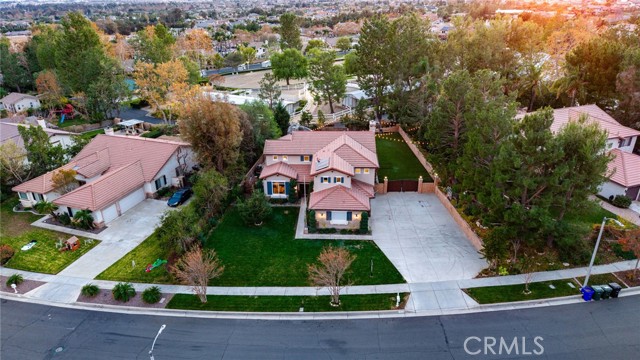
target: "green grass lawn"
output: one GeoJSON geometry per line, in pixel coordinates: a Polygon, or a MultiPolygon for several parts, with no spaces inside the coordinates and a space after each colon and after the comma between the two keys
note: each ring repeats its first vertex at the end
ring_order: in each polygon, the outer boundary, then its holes
{"type": "Polygon", "coordinates": [[[17,204],[17,199],[11,199],[2,203],[0,218],[0,244],[6,244],[12,247],[15,252],[14,256],[4,265],[8,268],[51,274],[58,273],[100,242],[95,240],[91,243],[86,243],[85,239],[81,239],[81,247],[75,251],[60,252],[55,245],[57,241],[69,239],[70,235],[33,227],[29,224],[41,217],[30,213],[15,213],[10,209],[17,204]],[[32,240],[37,240],[37,244],[28,251],[21,251],[20,248],[32,240]]]}
{"type": "Polygon", "coordinates": [[[72,126],[85,124],[89,123],[88,121],[84,119],[80,116],[78,116],[72,119],[66,118],[63,123],[57,122],[57,126],[61,128],[64,128],[72,126]]]}
{"type": "MultiPolygon", "coordinates": [[[[273,217],[260,227],[246,226],[240,219],[235,209],[229,209],[205,246],[216,250],[221,262],[225,267],[223,275],[209,284],[213,286],[311,286],[308,280],[307,266],[315,261],[323,247],[328,245],[345,247],[357,256],[347,277],[354,285],[405,283],[401,275],[372,241],[361,241],[295,240],[294,233],[299,208],[286,208],[278,207],[273,209],[273,217]],[[370,276],[370,268],[373,259],[373,276],[370,276]]],[[[158,258],[167,259],[168,251],[152,235],[128,254],[98,276],[97,279],[121,281],[156,283],[172,283],[171,275],[161,266],[148,273],[144,272],[144,266],[158,258]],[[131,263],[133,259],[136,263],[136,268],[132,268],[131,263]]]]}
{"type": "Polygon", "coordinates": [[[393,133],[380,137],[376,137],[376,142],[377,154],[379,162],[378,176],[381,182],[385,175],[389,180],[412,179],[417,179],[422,175],[425,182],[429,182],[433,181],[422,165],[415,156],[408,146],[403,140],[399,133],[393,133]]]}
{"type": "Polygon", "coordinates": [[[590,225],[597,224],[601,224],[604,217],[617,219],[617,215],[614,214],[607,210],[602,208],[599,204],[594,201],[589,201],[585,203],[584,207],[580,209],[576,209],[566,213],[565,219],[572,222],[589,224],[590,225]]]}
{"type": "MultiPolygon", "coordinates": [[[[176,294],[166,306],[170,309],[203,310],[212,311],[271,312],[298,312],[302,306],[305,312],[353,311],[393,310],[396,303],[396,294],[340,295],[341,306],[337,307],[330,306],[330,296],[319,296],[315,297],[303,296],[221,296],[207,295],[207,303],[203,304],[196,295],[182,294],[176,294]]],[[[400,298],[405,300],[409,293],[402,293],[400,298]]]]}
{"type": "Polygon", "coordinates": [[[472,288],[464,289],[465,292],[479,303],[484,304],[500,303],[541,299],[567,296],[574,295],[580,295],[579,285],[571,279],[565,279],[561,280],[540,282],[534,282],[529,285],[530,294],[526,296],[523,292],[525,287],[524,284],[501,286],[496,286],[472,288]],[[567,283],[571,283],[576,287],[572,289],[567,283]],[[553,285],[557,288],[552,290],[548,285],[553,285]]]}
{"type": "MultiPolygon", "coordinates": [[[[608,284],[612,282],[618,283],[620,285],[624,287],[623,283],[611,273],[604,274],[600,274],[594,275],[595,274],[590,275],[589,282],[588,286],[595,285],[601,285],[608,284]]],[[[584,277],[577,277],[576,279],[580,284],[584,284],[584,277]]]]}
{"type": "Polygon", "coordinates": [[[132,282],[151,283],[171,283],[173,279],[164,265],[154,269],[150,273],[145,271],[147,264],[152,263],[158,258],[167,259],[168,253],[167,249],[162,246],[154,232],[153,234],[131,251],[96,277],[96,279],[132,282]],[[135,261],[136,266],[132,267],[132,261],[135,261]]]}
{"type": "Polygon", "coordinates": [[[276,207],[270,220],[260,227],[246,226],[241,220],[235,209],[229,209],[221,223],[207,242],[205,247],[215,249],[225,269],[221,277],[210,282],[214,286],[309,286],[307,265],[316,261],[317,257],[324,246],[338,246],[347,248],[356,258],[347,277],[354,285],[385,284],[401,283],[405,281],[400,274],[372,241],[360,241],[298,240],[294,239],[295,226],[299,209],[276,207]],[[370,267],[373,259],[373,276],[370,278],[370,267]]]}
{"type": "Polygon", "coordinates": [[[104,129],[98,129],[94,130],[82,133],[80,136],[84,138],[91,139],[98,135],[99,134],[104,134],[104,129]]]}

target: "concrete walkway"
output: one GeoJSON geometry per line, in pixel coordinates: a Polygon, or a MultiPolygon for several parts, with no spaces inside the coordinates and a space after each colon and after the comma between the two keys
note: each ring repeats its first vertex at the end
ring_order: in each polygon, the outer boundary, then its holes
{"type": "Polygon", "coordinates": [[[395,192],[377,196],[371,200],[372,214],[372,227],[374,240],[378,246],[400,272],[409,284],[467,279],[472,279],[487,266],[486,262],[465,236],[435,194],[421,194],[413,192],[399,193],[395,192]]]}
{"type": "MultiPolygon", "coordinates": [[[[631,222],[636,225],[640,226],[640,213],[637,212],[630,208],[628,209],[619,208],[604,201],[592,195],[591,199],[599,203],[602,208],[611,212],[626,220],[631,222]]],[[[633,208],[635,209],[639,202],[633,202],[633,208]]]]}
{"type": "MultiPolygon", "coordinates": [[[[508,276],[405,284],[397,284],[362,286],[352,286],[345,289],[343,294],[375,294],[405,292],[410,292],[411,296],[404,312],[417,313],[444,313],[456,310],[468,310],[478,308],[478,304],[461,290],[465,288],[505,285],[523,284],[525,280],[523,275],[508,276]]],[[[53,275],[29,272],[11,269],[2,267],[0,271],[0,275],[7,276],[18,273],[26,279],[46,282],[46,284],[21,296],[41,302],[52,302],[62,304],[74,304],[82,286],[90,282],[108,291],[118,282],[110,281],[92,280],[87,277],[76,277],[61,275],[53,275]]],[[[281,295],[290,296],[303,296],[328,295],[327,289],[319,289],[312,287],[208,287],[208,293],[214,295],[265,296],[281,295]]],[[[575,268],[554,271],[535,273],[532,281],[536,282],[578,277],[586,274],[587,268],[575,268]]],[[[635,266],[635,259],[611,264],[594,266],[592,274],[598,274],[630,270],[635,266]]],[[[174,285],[144,284],[133,284],[137,291],[141,291],[150,286],[159,286],[164,293],[192,293],[190,286],[174,285]]]]}
{"type": "Polygon", "coordinates": [[[31,225],[61,232],[73,233],[78,236],[94,238],[102,242],[57,274],[60,280],[51,281],[35,290],[37,296],[59,302],[74,302],[80,291],[79,282],[72,279],[80,279],[83,286],[87,279],[94,278],[132,250],[153,233],[160,221],[161,214],[169,208],[164,201],[147,199],[128,211],[120,217],[109,223],[107,228],[98,234],[94,234],[43,223],[42,219],[35,222],[31,225]]]}

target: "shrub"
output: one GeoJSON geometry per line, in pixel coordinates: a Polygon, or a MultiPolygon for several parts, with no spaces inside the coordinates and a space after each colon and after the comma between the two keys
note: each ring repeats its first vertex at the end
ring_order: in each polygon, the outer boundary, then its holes
{"type": "Polygon", "coordinates": [[[9,276],[6,282],[6,286],[10,288],[11,284],[15,284],[17,285],[21,284],[24,280],[23,276],[19,274],[14,274],[10,276],[9,276]]]}
{"type": "Polygon", "coordinates": [[[142,294],[142,298],[144,302],[150,304],[154,304],[159,302],[161,297],[161,292],[159,287],[157,286],[153,286],[144,290],[142,294]]]}
{"type": "Polygon", "coordinates": [[[345,235],[349,233],[349,230],[345,229],[341,229],[340,232],[340,234],[345,235]]]}
{"type": "Polygon", "coordinates": [[[87,210],[81,210],[76,212],[71,222],[75,226],[81,229],[89,230],[94,228],[94,219],[91,211],[87,210]]]}
{"type": "Polygon", "coordinates": [[[130,300],[131,298],[135,296],[136,292],[131,283],[117,283],[112,290],[112,292],[114,299],[119,301],[126,302],[130,300]]]}
{"type": "Polygon", "coordinates": [[[247,199],[237,204],[238,211],[240,216],[246,224],[259,224],[268,219],[271,214],[272,210],[271,206],[262,191],[256,191],[247,199]]]}
{"type": "Polygon", "coordinates": [[[365,234],[368,233],[369,229],[369,227],[368,220],[369,216],[367,212],[362,212],[361,215],[360,228],[360,232],[361,234],[365,234]]]}
{"type": "Polygon", "coordinates": [[[81,292],[82,295],[88,297],[95,297],[100,291],[99,287],[97,285],[90,283],[88,283],[82,287],[81,292]]]}
{"type": "Polygon", "coordinates": [[[173,187],[167,186],[169,187],[166,187],[159,189],[156,193],[159,198],[165,197],[173,193],[175,189],[173,187]]]}
{"type": "Polygon", "coordinates": [[[0,265],[3,265],[7,263],[15,253],[14,249],[9,245],[7,244],[3,244],[1,245],[0,246],[0,265]]]}
{"type": "Polygon", "coordinates": [[[295,203],[298,199],[297,185],[297,181],[295,180],[291,180],[289,184],[289,188],[288,201],[291,203],[295,203]]]}
{"type": "Polygon", "coordinates": [[[62,213],[58,218],[59,222],[63,225],[67,226],[71,225],[71,217],[66,213],[62,213]]]}
{"type": "Polygon", "coordinates": [[[616,195],[611,202],[614,206],[621,208],[629,208],[632,202],[632,200],[628,197],[624,195],[616,195]]]}

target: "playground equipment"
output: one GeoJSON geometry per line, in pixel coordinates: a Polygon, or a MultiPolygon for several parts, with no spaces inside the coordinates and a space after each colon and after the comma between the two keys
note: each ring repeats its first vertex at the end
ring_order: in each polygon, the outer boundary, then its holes
{"type": "Polygon", "coordinates": [[[51,115],[52,116],[56,114],[60,114],[61,119],[60,120],[60,124],[62,124],[66,118],[73,118],[75,115],[75,111],[72,105],[70,104],[66,104],[62,109],[56,110],[51,110],[50,116],[51,115]]]}
{"type": "Polygon", "coordinates": [[[75,236],[70,237],[72,238],[67,239],[64,243],[63,248],[62,246],[61,251],[73,251],[77,250],[80,246],[80,242],[78,238],[75,236]]]}
{"type": "Polygon", "coordinates": [[[150,272],[154,269],[162,265],[167,263],[167,260],[163,260],[158,258],[153,264],[148,264],[145,270],[145,272],[150,272]]]}

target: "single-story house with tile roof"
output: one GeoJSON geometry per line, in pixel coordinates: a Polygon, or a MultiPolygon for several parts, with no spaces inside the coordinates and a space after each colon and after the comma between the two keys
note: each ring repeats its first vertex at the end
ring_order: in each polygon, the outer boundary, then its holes
{"type": "Polygon", "coordinates": [[[77,155],[66,165],[16,186],[12,190],[18,193],[21,203],[26,207],[31,207],[41,201],[50,201],[59,207],[58,213],[66,213],[72,216],[79,210],[91,210],[96,226],[102,226],[120,216],[148,197],[152,197],[159,189],[173,185],[180,185],[183,175],[191,170],[194,164],[191,147],[188,143],[128,136],[98,135],[77,155]],[[53,174],[60,169],[72,169],[76,171],[77,187],[63,195],[54,186],[52,179],[53,174]]]}
{"type": "Polygon", "coordinates": [[[35,96],[19,93],[11,93],[6,96],[0,99],[0,103],[4,109],[10,112],[15,113],[29,109],[36,109],[40,107],[40,103],[39,99],[35,96]]]}
{"type": "MultiPolygon", "coordinates": [[[[571,107],[553,110],[554,119],[551,128],[552,133],[556,133],[569,123],[578,120],[582,117],[586,117],[588,122],[595,123],[607,133],[607,143],[605,151],[610,151],[614,159],[609,163],[608,174],[611,178],[600,187],[598,194],[604,197],[609,198],[619,195],[625,195],[637,201],[640,183],[640,156],[633,154],[634,148],[640,135],[640,131],[622,125],[595,104],[571,107]]],[[[522,118],[526,114],[520,114],[516,118],[522,118]]]]}
{"type": "Polygon", "coordinates": [[[264,193],[271,198],[286,198],[291,191],[300,191],[290,185],[293,179],[303,186],[313,184],[313,190],[309,195],[308,208],[315,211],[319,227],[357,228],[359,224],[362,212],[370,212],[370,198],[374,197],[374,188],[376,172],[379,167],[375,143],[375,133],[371,131],[335,132],[306,132],[296,131],[279,139],[266,141],[264,152],[264,167],[260,175],[263,182],[264,193]]]}
{"type": "Polygon", "coordinates": [[[599,192],[600,195],[609,198],[619,195],[625,195],[632,200],[640,201],[640,156],[632,153],[623,151],[619,149],[615,149],[611,151],[613,158],[608,167],[609,181],[603,184],[599,192]]]}

